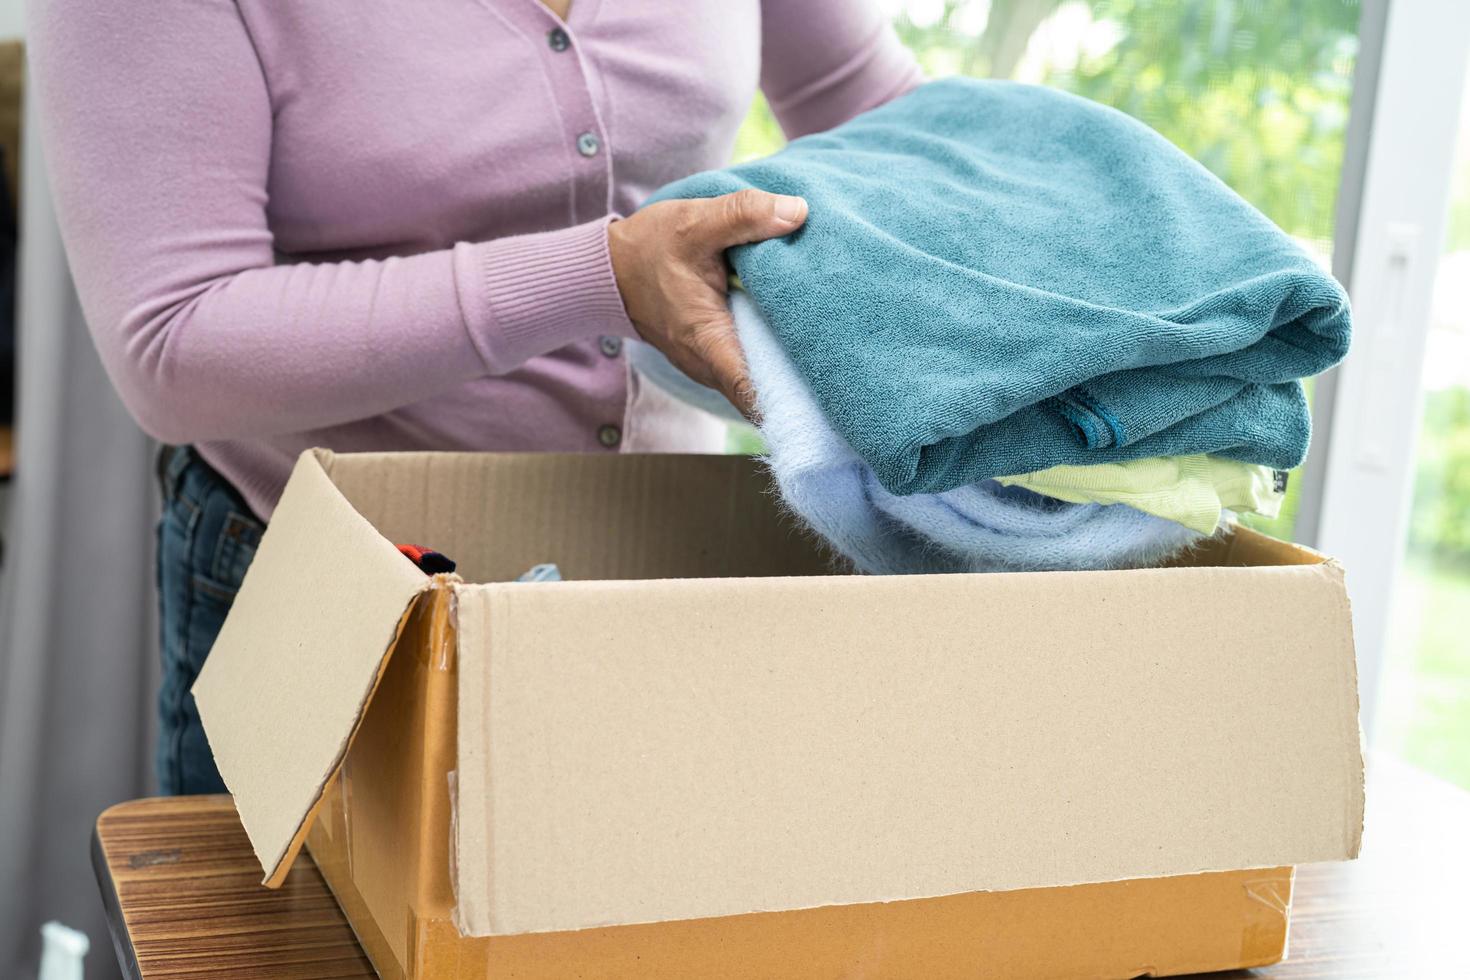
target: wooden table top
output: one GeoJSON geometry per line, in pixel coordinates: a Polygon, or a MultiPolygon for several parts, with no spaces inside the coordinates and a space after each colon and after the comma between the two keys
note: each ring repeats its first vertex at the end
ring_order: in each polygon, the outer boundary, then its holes
{"type": "Polygon", "coordinates": [[[262,887],[260,867],[228,795],[141,799],[111,807],[99,817],[93,839],[92,855],[119,964],[127,980],[166,978],[258,978],[262,980],[318,980],[322,978],[374,978],[378,977],[309,854],[301,853],[278,892],[262,887]]]}
{"type": "MultiPolygon", "coordinates": [[[[300,855],[280,892],[260,887],[260,869],[227,796],[135,800],[109,809],[98,820],[92,853],[119,960],[126,977],[147,980],[208,977],[298,980],[376,976],[309,855],[300,855]]],[[[1463,888],[1470,877],[1470,794],[1386,757],[1374,757],[1370,766],[1363,858],[1351,863],[1306,866],[1298,868],[1287,961],[1272,967],[1207,975],[1215,980],[1242,978],[1273,980],[1470,977],[1470,946],[1463,935],[1470,926],[1470,903],[1463,888]]]]}

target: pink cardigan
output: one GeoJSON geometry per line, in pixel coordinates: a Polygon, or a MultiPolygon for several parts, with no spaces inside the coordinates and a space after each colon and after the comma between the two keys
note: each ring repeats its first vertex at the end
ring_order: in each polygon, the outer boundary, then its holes
{"type": "Polygon", "coordinates": [[[297,452],[314,444],[345,450],[611,450],[625,443],[630,385],[617,337],[632,335],[611,271],[604,226],[671,179],[728,162],[736,130],[759,84],[790,137],[827,128],[913,87],[920,73],[871,0],[574,0],[565,24],[536,0],[106,0],[53,0],[33,7],[32,70],[60,223],[88,322],[111,378],[145,430],[163,441],[192,442],[268,517],[297,452]]]}

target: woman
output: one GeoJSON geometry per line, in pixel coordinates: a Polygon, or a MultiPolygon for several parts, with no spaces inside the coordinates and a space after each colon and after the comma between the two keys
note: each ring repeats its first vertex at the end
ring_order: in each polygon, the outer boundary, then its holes
{"type": "Polygon", "coordinates": [[[751,396],[725,306],[724,248],[790,233],[806,219],[805,202],[756,192],[635,209],[656,187],[688,173],[724,164],[758,82],[789,137],[825,129],[912,88],[920,74],[870,0],[657,3],[652,0],[190,0],[186,3],[52,0],[34,6],[32,67],[61,227],[89,324],[112,380],[142,426],[167,447],[159,460],[165,500],[158,551],[164,674],[157,767],[166,794],[222,789],[188,689],[214,640],[297,453],[314,445],[343,450],[720,450],[721,426],[661,398],[625,368],[620,339],[638,335],[748,411],[751,396]]]}

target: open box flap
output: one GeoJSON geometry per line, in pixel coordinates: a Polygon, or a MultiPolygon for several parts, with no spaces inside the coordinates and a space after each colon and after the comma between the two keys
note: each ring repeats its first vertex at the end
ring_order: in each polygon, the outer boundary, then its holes
{"type": "Polygon", "coordinates": [[[416,596],[437,584],[406,558],[348,503],[329,478],[332,453],[315,449],[300,456],[220,634],[193,689],[210,747],[271,887],[279,885],[301,845],[313,811],[342,760],[416,596]]]}
{"type": "MultiPolygon", "coordinates": [[[[1113,572],[606,582],[460,586],[456,923],[467,936],[505,935],[1292,864],[1355,857],[1361,836],[1363,789],[1351,623],[1340,566],[1288,548],[1279,567],[1197,567],[1113,572]]],[[[1244,535],[1240,548],[1270,551],[1256,536],[1244,535]]]]}

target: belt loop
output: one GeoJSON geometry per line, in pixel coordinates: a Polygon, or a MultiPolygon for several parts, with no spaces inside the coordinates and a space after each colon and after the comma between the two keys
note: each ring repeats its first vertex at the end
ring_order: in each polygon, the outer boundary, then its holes
{"type": "Polygon", "coordinates": [[[193,453],[189,446],[165,446],[160,449],[158,467],[161,489],[165,500],[171,500],[176,496],[179,479],[193,460],[193,453]]]}

